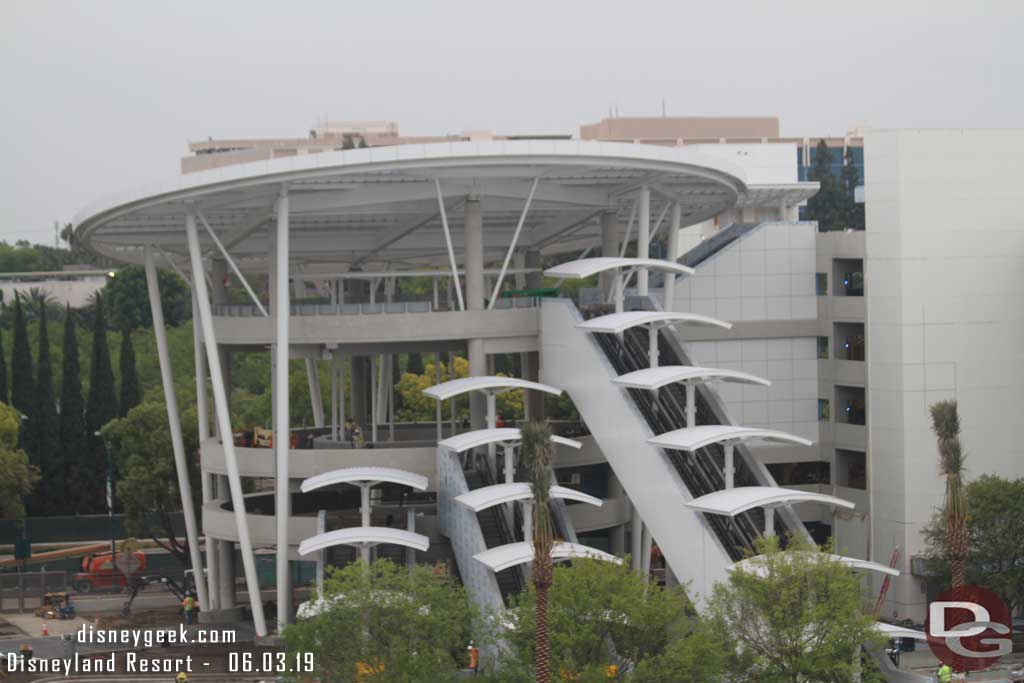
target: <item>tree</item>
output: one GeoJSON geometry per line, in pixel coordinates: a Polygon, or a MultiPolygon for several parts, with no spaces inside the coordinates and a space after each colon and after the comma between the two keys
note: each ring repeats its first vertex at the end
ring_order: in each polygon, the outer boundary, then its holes
{"type": "MultiPolygon", "coordinates": [[[[180,540],[176,537],[171,514],[181,509],[181,500],[166,408],[162,400],[149,400],[133,408],[126,417],[114,419],[103,428],[103,434],[109,441],[116,455],[120,474],[116,489],[117,497],[123,507],[127,532],[133,536],[150,538],[174,556],[186,567],[191,566],[186,538],[180,540]]],[[[198,449],[198,434],[194,407],[182,413],[182,427],[186,450],[190,455],[198,449]]],[[[195,458],[190,456],[187,460],[190,468],[190,480],[198,480],[195,458]]]]}
{"type": "Polygon", "coordinates": [[[933,430],[937,437],[940,473],[945,481],[945,492],[943,508],[945,523],[946,545],[951,571],[951,587],[955,589],[966,585],[966,560],[968,552],[967,521],[967,502],[964,489],[966,455],[963,451],[960,439],[960,425],[957,402],[953,400],[944,400],[933,404],[930,408],[933,430]]]}
{"type": "Polygon", "coordinates": [[[0,402],[5,403],[9,402],[7,371],[5,358],[3,349],[2,334],[0,332],[0,402]]]}
{"type": "Polygon", "coordinates": [[[378,683],[396,683],[451,680],[460,665],[452,653],[464,654],[469,635],[468,627],[474,616],[469,607],[464,589],[447,576],[436,576],[429,568],[419,565],[410,570],[398,567],[388,560],[378,560],[369,565],[360,561],[339,569],[331,568],[325,581],[323,593],[315,603],[318,613],[298,620],[283,631],[288,653],[312,653],[316,678],[324,683],[346,683],[362,679],[356,671],[374,672],[365,679],[378,683]]]}
{"type": "MultiPolygon", "coordinates": [[[[1024,604],[1024,478],[1010,480],[991,475],[984,475],[966,485],[965,494],[970,514],[967,519],[968,552],[966,570],[967,582],[972,585],[982,585],[996,592],[1013,613],[1017,613],[1024,604]]],[[[922,532],[927,544],[930,570],[949,580],[950,564],[944,509],[935,512],[930,523],[922,532]]]]}
{"type": "Polygon", "coordinates": [[[61,454],[67,464],[68,481],[78,482],[73,486],[65,482],[63,487],[68,509],[75,511],[85,509],[82,504],[86,501],[81,492],[82,483],[98,477],[98,472],[91,470],[88,455],[88,444],[84,410],[79,353],[74,312],[68,307],[65,315],[64,326],[60,407],[58,434],[61,454]]]}
{"type": "Polygon", "coordinates": [[[122,340],[119,363],[121,384],[118,416],[125,417],[131,409],[140,403],[142,399],[142,391],[137,372],[135,354],[132,343],[130,330],[124,329],[121,334],[122,340]]]}
{"type": "MultiPolygon", "coordinates": [[[[103,291],[112,324],[119,329],[152,328],[152,317],[144,268],[137,266],[129,266],[120,270],[115,277],[109,280],[103,291]]],[[[158,281],[165,322],[169,326],[175,326],[189,319],[191,314],[191,296],[185,283],[174,272],[164,269],[158,269],[158,281]]]]}
{"type": "Polygon", "coordinates": [[[798,539],[792,539],[786,551],[779,550],[778,539],[772,537],[757,544],[760,554],[749,567],[740,566],[733,569],[725,582],[716,584],[708,604],[706,616],[710,628],[723,635],[720,641],[733,668],[730,680],[739,682],[774,683],[813,681],[849,681],[854,671],[854,652],[859,653],[862,645],[880,645],[884,640],[874,628],[874,618],[863,611],[866,596],[859,579],[851,569],[833,558],[829,553],[798,539]]]}
{"type": "Polygon", "coordinates": [[[65,464],[65,454],[60,451],[58,439],[58,419],[54,395],[47,320],[47,307],[39,308],[38,361],[38,372],[32,410],[27,425],[27,449],[41,472],[45,485],[33,497],[33,514],[59,514],[67,510],[63,483],[68,479],[65,464]]]}
{"type": "Polygon", "coordinates": [[[415,352],[408,355],[405,372],[415,375],[420,375],[424,374],[424,368],[423,357],[421,353],[415,352]]]}
{"type": "Polygon", "coordinates": [[[17,447],[20,424],[20,416],[14,408],[6,404],[0,403],[0,519],[21,519],[25,514],[24,497],[30,494],[40,475],[37,468],[30,464],[28,456],[25,452],[17,447]]]}
{"type": "MultiPolygon", "coordinates": [[[[583,558],[554,568],[550,593],[549,616],[551,639],[551,667],[557,679],[578,681],[605,680],[606,667],[613,665],[624,674],[632,672],[644,661],[662,655],[674,640],[688,635],[692,620],[689,601],[682,587],[663,588],[646,576],[632,570],[628,564],[583,558]]],[[[503,620],[513,625],[503,633],[506,644],[501,668],[511,680],[531,681],[534,661],[536,590],[532,587],[519,595],[503,620]]],[[[672,680],[690,680],[680,677],[672,680]]]]}
{"type": "Polygon", "coordinates": [[[531,576],[535,593],[535,674],[537,683],[549,683],[551,661],[549,611],[549,593],[553,578],[552,561],[552,552],[554,545],[554,536],[549,504],[552,483],[551,478],[551,429],[546,423],[532,422],[523,425],[521,451],[524,465],[531,484],[533,524],[533,557],[531,576]]]}
{"type": "Polygon", "coordinates": [[[848,146],[844,159],[844,164],[840,177],[842,227],[862,230],[865,226],[864,205],[856,202],[856,189],[861,183],[860,174],[855,164],[853,148],[848,146]]]}
{"type": "Polygon", "coordinates": [[[820,229],[825,230],[830,230],[838,227],[838,201],[836,183],[832,171],[832,154],[826,142],[822,138],[815,149],[815,158],[811,173],[811,180],[818,182],[820,186],[818,192],[807,201],[807,214],[809,219],[818,222],[820,229]]]}
{"type": "Polygon", "coordinates": [[[32,416],[34,386],[32,360],[28,337],[26,322],[19,293],[15,292],[14,315],[14,335],[12,351],[11,394],[11,405],[23,414],[27,415],[31,420],[32,416]]]}
{"type": "Polygon", "coordinates": [[[106,450],[101,438],[94,435],[118,414],[117,396],[106,334],[105,302],[103,296],[97,296],[93,332],[89,390],[85,413],[87,447],[83,464],[90,475],[87,480],[76,482],[76,486],[82,487],[82,498],[84,506],[79,512],[101,512],[104,506],[103,479],[98,475],[106,469],[106,450]]]}

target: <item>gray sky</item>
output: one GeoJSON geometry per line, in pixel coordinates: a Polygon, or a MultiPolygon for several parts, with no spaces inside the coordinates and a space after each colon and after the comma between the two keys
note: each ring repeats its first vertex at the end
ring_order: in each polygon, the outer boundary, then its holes
{"type": "Polygon", "coordinates": [[[396,119],[404,134],[433,134],[482,128],[505,132],[578,132],[579,123],[597,121],[616,105],[621,115],[660,115],[663,98],[670,115],[779,115],[786,135],[841,134],[850,127],[1022,127],[1024,117],[1024,2],[764,0],[691,2],[524,0],[450,2],[434,0],[266,1],[0,0],[0,131],[0,240],[53,241],[53,221],[68,222],[82,206],[122,189],[176,174],[187,140],[231,136],[301,136],[324,114],[335,120],[396,119]]]}

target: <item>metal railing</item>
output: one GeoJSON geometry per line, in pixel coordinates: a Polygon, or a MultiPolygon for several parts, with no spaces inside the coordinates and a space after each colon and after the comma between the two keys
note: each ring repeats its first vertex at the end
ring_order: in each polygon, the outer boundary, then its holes
{"type": "MultiPolygon", "coordinates": [[[[443,308],[435,309],[432,302],[428,300],[417,301],[329,304],[331,303],[306,303],[290,304],[290,316],[304,316],[371,315],[425,313],[450,310],[443,308]]],[[[212,308],[213,315],[221,317],[264,317],[254,304],[214,304],[212,308]]],[[[534,297],[502,298],[496,301],[493,309],[504,310],[537,307],[539,299],[534,297]]]]}

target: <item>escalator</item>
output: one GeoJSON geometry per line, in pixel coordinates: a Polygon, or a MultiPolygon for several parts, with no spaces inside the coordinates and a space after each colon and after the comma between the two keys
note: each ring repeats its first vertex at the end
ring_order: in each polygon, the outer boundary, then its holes
{"type": "MultiPolygon", "coordinates": [[[[488,549],[515,542],[518,540],[507,518],[504,506],[500,505],[488,508],[476,514],[484,540],[488,549]]],[[[504,602],[508,606],[511,596],[518,594],[525,585],[524,568],[520,565],[496,573],[497,582],[504,602]]],[[[477,469],[471,468],[465,471],[466,483],[471,491],[494,484],[494,479],[486,470],[485,466],[477,469]]],[[[517,512],[516,519],[522,519],[517,512]]]]}

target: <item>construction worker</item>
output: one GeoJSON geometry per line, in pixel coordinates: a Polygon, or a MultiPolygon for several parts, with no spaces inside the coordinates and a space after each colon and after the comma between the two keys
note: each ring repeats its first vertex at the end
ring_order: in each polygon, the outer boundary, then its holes
{"type": "Polygon", "coordinates": [[[191,593],[187,593],[182,601],[182,608],[185,622],[188,626],[194,623],[195,599],[191,593]]]}
{"type": "Polygon", "coordinates": [[[952,668],[946,663],[942,663],[936,672],[936,676],[938,683],[950,683],[952,679],[952,668]]]}
{"type": "Polygon", "coordinates": [[[176,676],[175,683],[187,683],[188,678],[185,672],[179,672],[176,676]]]}
{"type": "Polygon", "coordinates": [[[468,654],[468,668],[476,674],[478,672],[479,664],[479,650],[471,639],[467,648],[468,654]]]}

